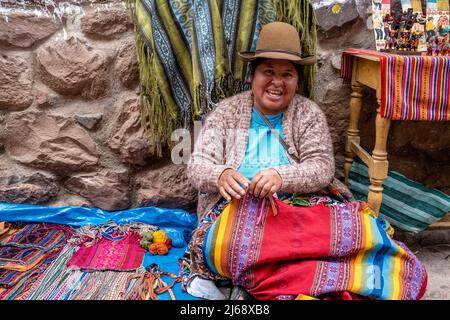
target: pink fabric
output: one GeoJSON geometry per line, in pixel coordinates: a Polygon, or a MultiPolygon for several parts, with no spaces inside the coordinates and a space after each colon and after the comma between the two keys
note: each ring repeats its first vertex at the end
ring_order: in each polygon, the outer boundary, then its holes
{"type": "Polygon", "coordinates": [[[135,270],[141,267],[145,251],[139,244],[141,237],[137,232],[130,231],[126,236],[119,240],[114,241],[106,238],[102,238],[92,246],[88,247],[86,245],[82,245],[75,253],[73,257],[67,262],[67,266],[81,269],[86,271],[93,270],[104,270],[127,271],[135,270]]]}

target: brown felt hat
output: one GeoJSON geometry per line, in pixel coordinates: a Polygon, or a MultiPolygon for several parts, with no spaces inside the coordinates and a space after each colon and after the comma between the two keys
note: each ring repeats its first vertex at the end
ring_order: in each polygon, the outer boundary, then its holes
{"type": "Polygon", "coordinates": [[[251,61],[258,58],[281,59],[292,61],[294,63],[302,65],[313,65],[317,60],[315,56],[302,57],[300,40],[298,32],[292,25],[282,22],[273,22],[263,26],[262,28],[257,42],[256,51],[239,52],[239,56],[245,61],[251,61]]]}

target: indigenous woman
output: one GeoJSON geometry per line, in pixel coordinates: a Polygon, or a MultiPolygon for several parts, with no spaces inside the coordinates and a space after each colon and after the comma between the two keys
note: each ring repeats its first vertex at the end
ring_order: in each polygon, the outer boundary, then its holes
{"type": "Polygon", "coordinates": [[[293,26],[280,22],[273,22],[262,27],[255,52],[242,52],[239,57],[250,63],[251,90],[223,100],[205,121],[188,166],[188,176],[193,186],[199,190],[198,210],[199,224],[193,235],[185,258],[188,268],[185,285],[200,296],[209,297],[201,292],[204,281],[230,280],[234,286],[243,288],[256,299],[337,298],[349,299],[365,297],[377,299],[419,299],[424,293],[426,285],[426,273],[424,267],[404,245],[391,239],[385,230],[386,225],[365,203],[354,200],[349,190],[334,177],[334,154],[326,117],[316,103],[296,93],[302,66],[315,64],[316,57],[302,57],[299,35],[293,26]]]}

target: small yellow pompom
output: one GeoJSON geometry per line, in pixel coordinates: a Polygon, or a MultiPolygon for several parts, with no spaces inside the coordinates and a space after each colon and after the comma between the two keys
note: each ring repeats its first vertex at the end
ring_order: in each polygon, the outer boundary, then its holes
{"type": "Polygon", "coordinates": [[[341,12],[341,6],[338,4],[336,4],[332,6],[331,11],[335,14],[337,14],[341,12]]]}
{"type": "Polygon", "coordinates": [[[153,243],[165,243],[168,237],[166,233],[162,230],[159,230],[153,233],[153,243]]]}

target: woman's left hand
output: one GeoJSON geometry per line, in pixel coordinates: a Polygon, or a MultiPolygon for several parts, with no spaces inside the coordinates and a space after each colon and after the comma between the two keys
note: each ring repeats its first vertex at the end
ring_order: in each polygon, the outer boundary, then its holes
{"type": "Polygon", "coordinates": [[[248,188],[248,192],[256,197],[261,198],[271,195],[278,191],[282,185],[282,178],[275,169],[267,169],[261,171],[255,175],[250,184],[248,188]]]}

